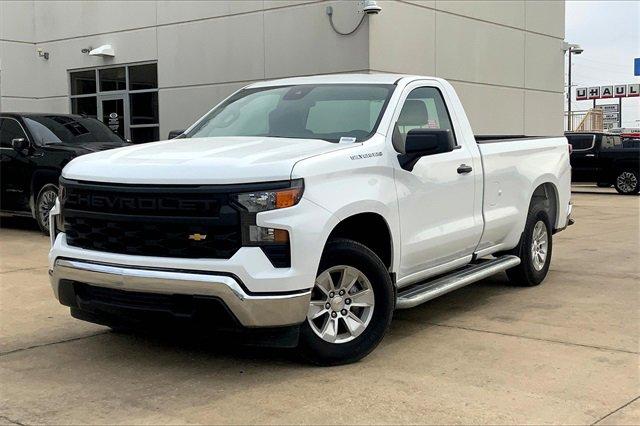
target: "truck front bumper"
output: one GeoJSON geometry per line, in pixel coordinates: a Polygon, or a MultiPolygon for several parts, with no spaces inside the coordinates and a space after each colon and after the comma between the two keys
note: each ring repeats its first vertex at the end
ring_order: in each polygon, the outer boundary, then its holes
{"type": "Polygon", "coordinates": [[[240,280],[232,274],[139,267],[90,262],[66,258],[57,258],[49,272],[51,284],[56,297],[61,303],[74,309],[89,309],[108,312],[110,308],[122,308],[131,311],[157,310],[161,308],[169,313],[183,315],[190,312],[193,306],[189,300],[219,300],[243,327],[253,328],[260,327],[276,327],[299,324],[305,320],[309,305],[311,290],[303,290],[284,293],[257,294],[247,291],[240,280]],[[161,307],[155,302],[146,304],[144,296],[152,297],[158,296],[168,301],[175,297],[182,312],[173,312],[174,308],[168,302],[161,307]],[[115,291],[91,292],[100,296],[95,300],[84,298],[79,289],[110,289],[115,291]],[[134,300],[128,296],[143,295],[134,300]],[[185,309],[185,298],[188,302],[185,309]]]}

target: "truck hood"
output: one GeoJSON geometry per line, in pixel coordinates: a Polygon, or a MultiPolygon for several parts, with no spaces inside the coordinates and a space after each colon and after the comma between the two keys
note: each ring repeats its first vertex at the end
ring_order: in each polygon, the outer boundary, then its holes
{"type": "Polygon", "coordinates": [[[345,148],[349,146],[320,140],[261,137],[213,137],[207,138],[179,139],[136,145],[84,155],[73,160],[63,169],[62,176],[66,179],[116,183],[167,184],[222,184],[285,180],[290,178],[291,172],[296,162],[309,157],[345,148]]]}

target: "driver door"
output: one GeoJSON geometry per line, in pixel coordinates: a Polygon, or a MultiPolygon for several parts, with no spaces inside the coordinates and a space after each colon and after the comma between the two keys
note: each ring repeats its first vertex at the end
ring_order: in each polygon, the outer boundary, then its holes
{"type": "Polygon", "coordinates": [[[0,209],[11,211],[28,211],[29,190],[31,178],[29,174],[30,166],[30,161],[29,154],[24,152],[18,152],[12,148],[12,139],[23,138],[28,141],[29,140],[22,126],[16,119],[9,117],[2,117],[0,120],[0,158],[1,162],[0,171],[0,185],[1,189],[0,202],[0,209]]]}
{"type": "Polygon", "coordinates": [[[456,140],[456,146],[453,151],[424,156],[420,158],[411,171],[398,166],[395,177],[401,227],[401,262],[399,280],[415,274],[419,278],[433,268],[450,263],[455,267],[468,262],[478,243],[482,232],[482,218],[478,216],[476,197],[481,197],[482,193],[477,193],[477,178],[482,176],[481,166],[475,163],[469,145],[461,143],[454,127],[441,91],[437,86],[423,86],[417,85],[406,88],[402,109],[394,122],[393,143],[395,150],[404,153],[404,140],[408,131],[417,128],[435,128],[451,130],[456,140]]]}

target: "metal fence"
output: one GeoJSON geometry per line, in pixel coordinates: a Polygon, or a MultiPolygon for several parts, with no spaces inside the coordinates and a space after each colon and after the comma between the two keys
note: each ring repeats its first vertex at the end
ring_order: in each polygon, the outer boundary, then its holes
{"type": "MultiPolygon", "coordinates": [[[[603,131],[603,111],[599,108],[592,109],[585,111],[571,111],[571,127],[567,130],[574,131],[603,131]]],[[[567,123],[567,111],[564,115],[565,119],[567,123]]]]}

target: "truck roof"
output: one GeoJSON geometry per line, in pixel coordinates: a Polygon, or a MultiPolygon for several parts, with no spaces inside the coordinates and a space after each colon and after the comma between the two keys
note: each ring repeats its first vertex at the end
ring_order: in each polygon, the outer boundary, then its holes
{"type": "Polygon", "coordinates": [[[368,74],[358,73],[346,73],[342,74],[337,74],[319,75],[300,77],[295,77],[273,80],[261,81],[252,84],[246,87],[253,88],[286,85],[319,84],[395,84],[399,80],[404,78],[413,79],[434,79],[441,80],[434,77],[421,76],[401,74],[381,73],[368,74]]]}

